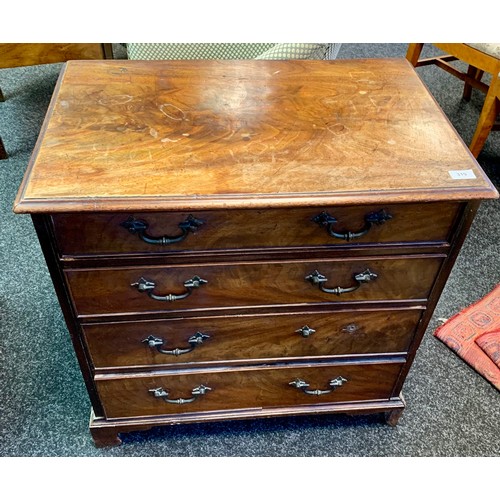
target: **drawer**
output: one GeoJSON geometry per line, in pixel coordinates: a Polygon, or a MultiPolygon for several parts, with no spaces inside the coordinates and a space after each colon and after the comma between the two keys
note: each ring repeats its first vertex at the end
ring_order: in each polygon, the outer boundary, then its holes
{"type": "Polygon", "coordinates": [[[215,309],[357,301],[369,301],[423,299],[427,297],[444,257],[432,255],[402,258],[391,257],[366,259],[330,259],[318,261],[289,261],[265,263],[223,263],[211,265],[138,267],[66,270],[65,274],[77,313],[83,316],[190,310],[211,310],[215,309]],[[344,292],[339,295],[324,290],[338,292],[340,287],[344,292]]]}
{"type": "Polygon", "coordinates": [[[52,216],[60,255],[77,256],[87,256],[125,254],[153,254],[177,251],[208,251],[228,249],[354,245],[376,243],[442,242],[447,241],[459,207],[457,203],[407,204],[406,205],[296,208],[292,209],[240,210],[194,212],[170,212],[87,214],[62,214],[52,216]],[[392,218],[388,220],[379,217],[380,210],[392,218]],[[342,236],[351,233],[351,241],[347,242],[342,236]]]}
{"type": "Polygon", "coordinates": [[[252,368],[228,370],[208,370],[181,374],[142,376],[111,379],[97,378],[96,384],[107,418],[135,417],[257,408],[274,408],[321,404],[389,399],[403,364],[394,362],[382,363],[345,364],[333,365],[290,365],[283,367],[252,368]],[[299,379],[309,386],[297,387],[292,384],[299,379]],[[303,391],[321,391],[321,394],[309,394],[303,391]]]}
{"type": "Polygon", "coordinates": [[[210,317],[83,325],[82,330],[95,369],[178,365],[187,365],[200,363],[211,364],[242,360],[268,360],[284,358],[316,357],[379,353],[401,353],[407,351],[422,310],[410,310],[356,311],[344,312],[318,312],[303,314],[273,314],[260,316],[210,317]]]}

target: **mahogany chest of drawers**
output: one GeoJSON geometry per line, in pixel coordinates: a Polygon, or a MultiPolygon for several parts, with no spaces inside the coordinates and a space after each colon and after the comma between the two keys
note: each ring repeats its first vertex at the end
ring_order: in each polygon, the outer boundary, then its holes
{"type": "Polygon", "coordinates": [[[93,406],[90,429],[97,446],[118,444],[119,433],[168,424],[300,414],[381,412],[395,426],[405,404],[400,392],[432,313],[481,200],[498,195],[406,60],[358,60],[354,61],[75,61],[65,64],[14,208],[16,213],[31,213],[55,286],[93,406]]]}

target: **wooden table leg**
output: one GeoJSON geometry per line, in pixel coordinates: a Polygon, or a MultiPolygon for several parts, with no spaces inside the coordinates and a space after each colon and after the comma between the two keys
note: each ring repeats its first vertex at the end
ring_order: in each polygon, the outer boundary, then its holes
{"type": "Polygon", "coordinates": [[[115,429],[111,428],[101,427],[93,427],[95,428],[90,428],[90,430],[94,443],[97,448],[116,446],[121,445],[122,441],[119,436],[115,429]]]}
{"type": "Polygon", "coordinates": [[[406,406],[404,399],[402,394],[399,395],[401,399],[405,405],[404,407],[394,409],[385,413],[384,415],[386,423],[391,426],[394,427],[398,424],[400,418],[406,406]]]}
{"type": "Polygon", "coordinates": [[[93,409],[92,408],[90,417],[89,428],[91,435],[94,441],[95,446],[99,448],[103,447],[116,446],[121,445],[122,441],[119,436],[119,434],[114,426],[110,426],[100,425],[103,419],[95,416],[93,409]]]}
{"type": "Polygon", "coordinates": [[[399,408],[401,409],[395,409],[389,412],[385,412],[385,419],[386,423],[392,427],[395,427],[398,423],[401,416],[404,410],[404,408],[399,408]]]}

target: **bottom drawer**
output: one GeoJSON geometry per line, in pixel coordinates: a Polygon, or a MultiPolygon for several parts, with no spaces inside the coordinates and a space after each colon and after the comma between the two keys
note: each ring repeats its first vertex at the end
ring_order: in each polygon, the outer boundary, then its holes
{"type": "Polygon", "coordinates": [[[139,375],[126,378],[97,378],[96,384],[107,418],[119,418],[205,412],[223,410],[239,410],[243,409],[291,407],[320,404],[389,399],[403,364],[402,362],[360,363],[312,364],[218,370],[201,370],[188,373],[164,375],[139,375]]]}

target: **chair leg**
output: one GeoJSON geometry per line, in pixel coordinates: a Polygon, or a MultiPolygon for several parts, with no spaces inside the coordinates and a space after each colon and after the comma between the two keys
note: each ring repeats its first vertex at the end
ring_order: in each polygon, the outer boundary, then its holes
{"type": "MultiPolygon", "coordinates": [[[[1,136],[0,138],[0,160],[7,159],[8,156],[4,145],[1,136]]],[[[5,100],[4,96],[0,87],[0,102],[4,102],[5,100]]]]}
{"type": "Polygon", "coordinates": [[[7,159],[8,157],[7,153],[2,140],[0,136],[0,160],[7,159]]]}
{"type": "MultiPolygon", "coordinates": [[[[467,77],[468,76],[477,81],[481,81],[481,79],[484,73],[485,72],[479,69],[478,69],[471,65],[469,65],[467,73],[467,77]]],[[[470,84],[466,83],[465,82],[463,94],[463,99],[466,101],[470,101],[471,97],[472,89],[473,88],[470,84]]]]}
{"type": "Polygon", "coordinates": [[[407,50],[406,59],[415,67],[416,67],[424,44],[422,43],[410,43],[407,50]]]}
{"type": "Polygon", "coordinates": [[[500,110],[499,102],[500,88],[500,79],[498,75],[493,77],[480,115],[476,129],[469,148],[472,152],[473,156],[477,158],[482,149],[487,138],[495,122],[497,116],[500,110]]]}

